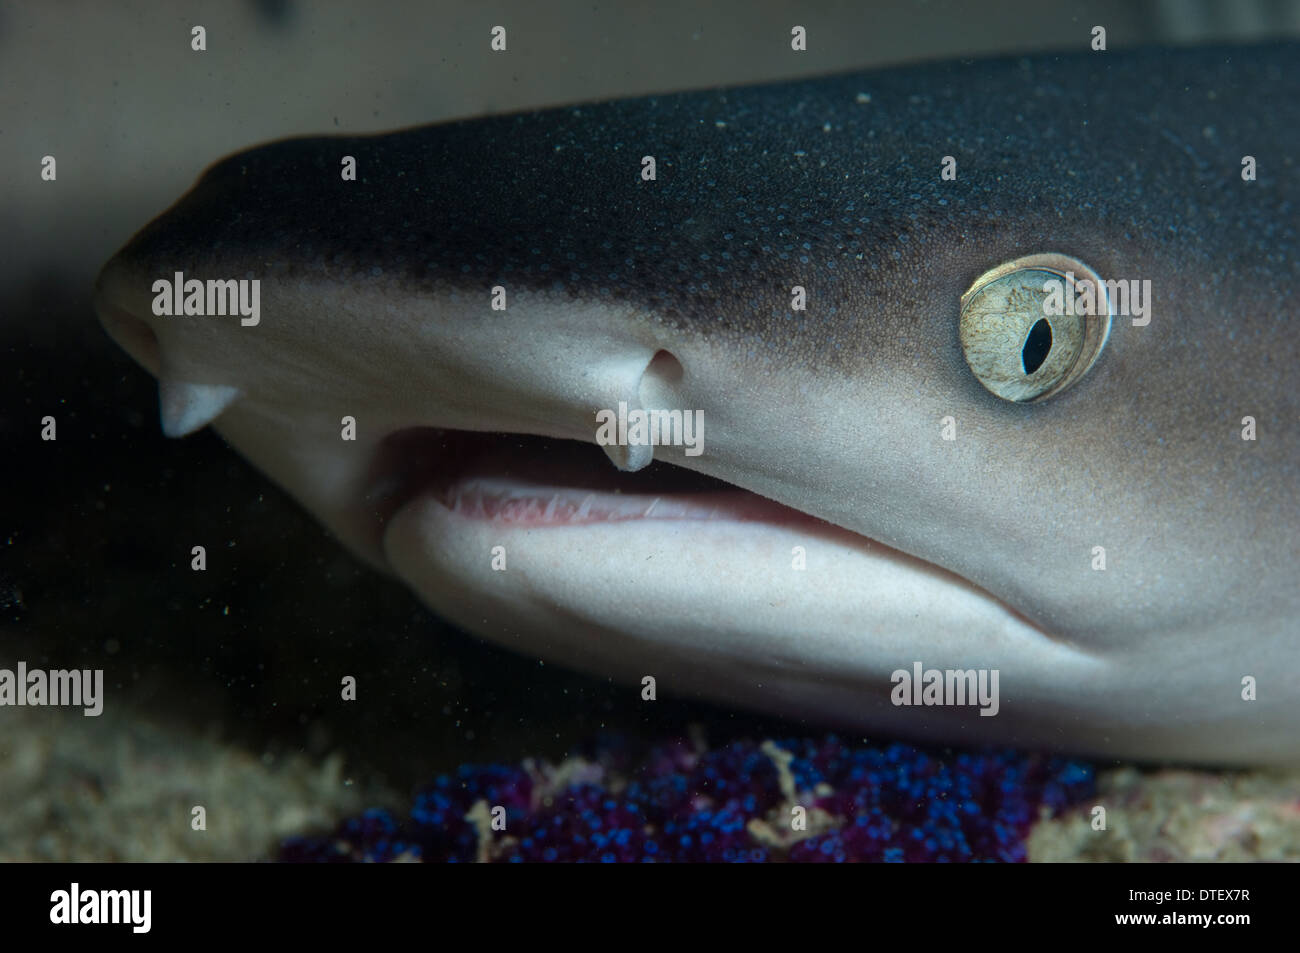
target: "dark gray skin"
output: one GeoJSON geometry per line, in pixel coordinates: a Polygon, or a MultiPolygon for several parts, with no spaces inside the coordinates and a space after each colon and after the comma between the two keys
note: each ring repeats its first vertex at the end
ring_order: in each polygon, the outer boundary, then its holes
{"type": "MultiPolygon", "coordinates": [[[[629,306],[644,317],[635,332],[686,368],[672,406],[699,407],[723,422],[712,456],[673,459],[945,568],[1017,612],[1050,641],[1112,664],[1103,688],[1066,697],[1050,683],[1022,688],[1018,718],[1088,722],[1092,735],[1067,730],[1062,746],[1126,754],[1228,761],[1292,760],[1300,756],[1297,629],[1297,339],[1289,314],[1299,284],[1300,45],[1238,49],[1089,53],[922,67],[712,92],[671,95],[432,126],[372,137],[288,140],[239,154],[214,166],[181,202],[137,236],[101,277],[101,308],[139,312],[139,294],[126,301],[127,276],[246,275],[392,300],[484,299],[495,284],[588,306],[629,306]],[[957,335],[958,299],[976,277],[996,264],[1037,252],[1066,252],[1108,277],[1151,279],[1155,298],[1149,327],[1118,320],[1102,359],[1076,387],[1038,405],[1010,404],[985,391],[966,367],[957,335]],[[862,383],[860,461],[845,465],[852,433],[741,433],[735,420],[757,379],[775,407],[796,402],[827,381],[862,383]],[[967,442],[956,458],[910,424],[954,415],[967,442]],[[1283,680],[1249,710],[1235,697],[1242,673],[1283,680]],[[1088,548],[1104,541],[1116,562],[1103,587],[1088,567],[1088,548]],[[339,156],[357,157],[359,182],[340,181],[339,156]],[[1242,416],[1254,416],[1262,438],[1249,444],[1239,437],[1242,416]],[[808,288],[809,311],[790,312],[790,287],[808,288]],[[657,158],[657,180],[640,180],[643,155],[657,158]],[[1257,158],[1258,181],[1241,180],[1244,155],[1257,158]],[[957,159],[957,180],[940,178],[943,156],[957,159]]],[[[223,433],[292,490],[299,477],[255,444],[248,423],[223,417],[223,433]]],[[[261,346],[295,367],[292,329],[270,327],[261,346]]],[[[841,720],[850,705],[809,701],[772,707],[841,720]]],[[[359,358],[337,356],[328,376],[345,382],[370,380],[359,358]]],[[[529,429],[486,418],[476,428],[581,436],[575,423],[529,429]]],[[[1041,743],[1053,733],[1021,727],[999,738],[1041,743]]],[[[347,521],[303,491],[299,494],[336,529],[347,521]]],[[[338,384],[349,399],[363,399],[367,386],[338,384]]],[[[438,321],[478,321],[442,308],[438,321]]],[[[477,381],[488,393],[509,383],[477,381]]],[[[402,379],[401,357],[387,371],[402,379]]]]}
{"type": "MultiPolygon", "coordinates": [[[[915,280],[921,300],[949,303],[979,271],[975,262],[954,271],[956,284],[939,288],[933,271],[949,253],[994,261],[1057,243],[1107,274],[1137,272],[1138,256],[1179,262],[1181,272],[1209,285],[1195,297],[1222,296],[1228,274],[1239,286],[1272,288],[1296,273],[1296,105],[1300,44],[1239,49],[1083,54],[941,65],[726,90],[635,99],[423,127],[373,137],[289,140],[240,153],[213,166],[184,201],[134,240],[131,251],[167,265],[201,253],[208,268],[226,258],[235,268],[257,252],[296,272],[326,270],[337,280],[381,266],[420,292],[450,286],[508,284],[635,301],[683,328],[707,334],[761,335],[770,328],[761,311],[789,312],[784,271],[798,277],[839,310],[810,329],[818,338],[786,356],[857,367],[867,318],[915,280]],[[1262,159],[1258,182],[1243,190],[1239,162],[1247,145],[1262,159]],[[341,182],[335,159],[343,153],[359,157],[360,182],[341,182]],[[659,157],[658,181],[635,186],[641,154],[659,157]],[[941,156],[957,158],[958,180],[940,181],[941,156]]],[[[946,330],[924,346],[952,344],[946,330]]]]}

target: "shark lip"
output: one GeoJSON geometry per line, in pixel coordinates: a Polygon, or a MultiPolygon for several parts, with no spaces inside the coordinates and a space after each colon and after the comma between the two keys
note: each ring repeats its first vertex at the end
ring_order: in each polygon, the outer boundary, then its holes
{"type": "Polygon", "coordinates": [[[494,521],[520,528],[566,527],[646,519],[754,521],[786,525],[819,525],[830,528],[831,524],[723,481],[659,461],[633,474],[615,469],[600,448],[582,442],[516,434],[498,434],[418,427],[395,431],[382,441],[369,474],[364,498],[368,515],[383,531],[399,511],[415,500],[431,497],[461,517],[494,521]]]}
{"type": "Polygon", "coordinates": [[[617,471],[600,447],[578,441],[510,433],[491,433],[416,426],[393,432],[381,441],[367,478],[363,508],[379,542],[404,509],[432,498],[460,518],[494,522],[504,528],[546,530],[643,520],[756,522],[806,532],[934,576],[951,585],[969,590],[996,604],[1050,641],[1059,641],[1021,611],[952,570],[894,548],[875,539],[716,478],[659,460],[636,472],[617,471]]]}
{"type": "Polygon", "coordinates": [[[810,533],[942,576],[959,585],[978,588],[951,570],[894,548],[885,543],[722,480],[659,460],[636,472],[618,471],[598,446],[573,440],[509,433],[492,433],[425,427],[396,430],[381,441],[367,478],[363,505],[366,519],[380,541],[402,510],[417,502],[432,498],[461,518],[488,521],[518,529],[550,529],[641,520],[756,522],[810,533]]]}

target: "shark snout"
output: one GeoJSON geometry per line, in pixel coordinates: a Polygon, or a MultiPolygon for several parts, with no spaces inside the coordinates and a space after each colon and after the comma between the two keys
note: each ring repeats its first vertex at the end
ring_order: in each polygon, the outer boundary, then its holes
{"type": "Polygon", "coordinates": [[[142,295],[136,294],[129,277],[115,257],[101,271],[96,281],[94,293],[94,307],[101,324],[112,340],[139,364],[156,377],[161,373],[161,352],[156,331],[146,316],[150,314],[147,299],[142,295]]]}
{"type": "Polygon", "coordinates": [[[158,379],[161,430],[169,437],[185,436],[211,423],[241,395],[241,388],[215,379],[208,372],[186,373],[162,342],[160,336],[167,318],[158,314],[160,299],[168,296],[159,290],[166,279],[151,280],[147,275],[131,267],[120,254],[101,271],[95,286],[94,306],[102,325],[111,338],[139,364],[158,379]]]}

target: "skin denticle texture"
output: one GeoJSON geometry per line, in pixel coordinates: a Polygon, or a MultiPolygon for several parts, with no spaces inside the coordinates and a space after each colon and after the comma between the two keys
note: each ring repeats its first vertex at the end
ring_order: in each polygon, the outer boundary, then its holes
{"type": "Polygon", "coordinates": [[[449,619],[505,645],[634,682],[653,671],[668,687],[750,707],[939,741],[998,741],[1125,756],[1241,763],[1300,760],[1300,585],[1300,447],[1296,332],[1300,45],[1090,53],[939,64],[797,82],[627,100],[414,128],[374,137],[290,139],[225,158],[105,266],[97,304],[113,336],[167,382],[176,433],[215,413],[219,432],[374,565],[396,574],[449,619]],[[647,520],[539,531],[475,521],[424,498],[379,525],[365,502],[366,478],[387,434],[418,426],[593,441],[595,412],[621,404],[701,412],[705,452],[658,446],[653,454],[822,519],[826,524],[647,520]],[[977,279],[1003,263],[1048,252],[1080,260],[1106,279],[1150,283],[1144,318],[1117,312],[1098,361],[1069,388],[1035,403],[1005,401],[984,388],[962,356],[959,302],[977,279]],[[1005,697],[997,718],[889,704],[890,673],[916,663],[1000,670],[1005,697]],[[151,315],[149,283],[180,271],[192,277],[261,280],[261,322],[151,315]],[[485,555],[498,544],[510,552],[509,572],[493,573],[485,555]],[[344,415],[358,422],[355,443],[338,438],[344,415]],[[807,549],[808,571],[791,571],[794,548],[807,549]],[[357,181],[340,176],[344,156],[356,158],[357,181]],[[1256,159],[1257,179],[1242,180],[1244,156],[1256,159]],[[506,309],[489,307],[493,287],[508,294],[506,309]]]}

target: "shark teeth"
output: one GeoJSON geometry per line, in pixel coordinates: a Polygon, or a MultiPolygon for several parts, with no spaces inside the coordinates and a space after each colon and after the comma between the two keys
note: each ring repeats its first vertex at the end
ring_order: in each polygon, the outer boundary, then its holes
{"type": "Polygon", "coordinates": [[[436,498],[458,516],[532,528],[569,526],[641,520],[681,521],[686,520],[758,521],[784,524],[818,522],[781,505],[738,489],[677,494],[593,492],[578,488],[526,483],[507,477],[475,476],[436,491],[436,498]]]}
{"type": "Polygon", "coordinates": [[[224,412],[241,393],[238,388],[222,385],[198,384],[170,380],[164,377],[159,382],[159,399],[162,430],[167,437],[176,438],[188,435],[204,427],[224,412]]]}

